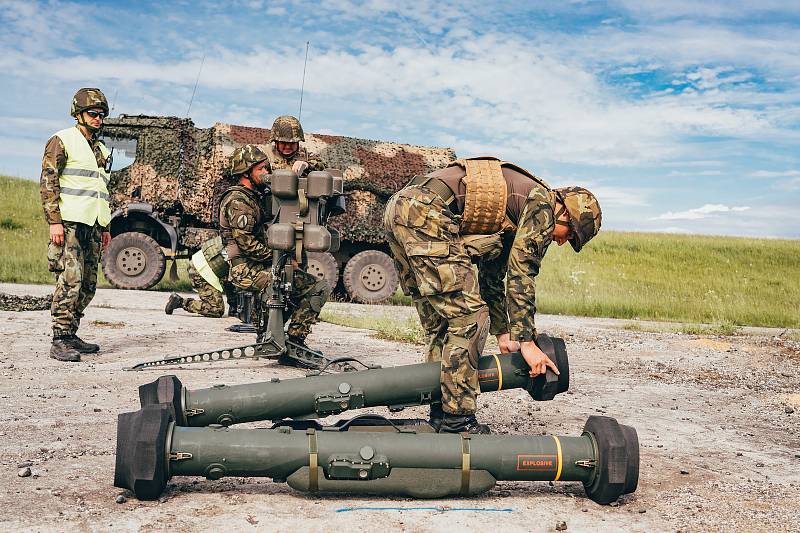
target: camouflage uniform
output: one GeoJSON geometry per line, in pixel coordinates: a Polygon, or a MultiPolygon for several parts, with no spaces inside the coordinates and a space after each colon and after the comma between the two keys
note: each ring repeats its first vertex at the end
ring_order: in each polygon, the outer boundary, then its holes
{"type": "MultiPolygon", "coordinates": [[[[272,197],[265,198],[256,192],[241,186],[232,186],[223,198],[220,206],[221,220],[221,233],[226,244],[232,239],[239,251],[234,252],[228,277],[229,281],[241,289],[259,292],[262,302],[267,301],[272,282],[271,261],[271,251],[266,242],[265,225],[269,213],[264,206],[266,202],[269,206],[272,197]],[[230,230],[226,230],[223,226],[230,224],[230,230]]],[[[301,270],[296,268],[290,296],[291,320],[288,330],[289,335],[303,340],[311,331],[311,325],[318,320],[319,314],[330,293],[328,284],[301,270]]],[[[229,258],[232,255],[228,246],[229,258]]]]}
{"type": "MultiPolygon", "coordinates": [[[[45,218],[48,224],[62,224],[64,228],[64,245],[56,245],[50,242],[48,246],[48,268],[56,277],[56,287],[51,308],[53,334],[55,338],[71,336],[76,333],[85,309],[93,298],[96,290],[97,268],[100,258],[101,234],[105,229],[97,225],[91,226],[81,223],[62,220],[59,204],[60,190],[59,177],[66,164],[67,156],[64,144],[58,136],[52,136],[47,143],[42,162],[42,170],[40,178],[40,192],[45,218]]],[[[99,167],[103,167],[107,161],[100,150],[101,141],[94,136],[90,142],[99,167]]]]}
{"type": "Polygon", "coordinates": [[[286,169],[291,169],[293,165],[297,161],[304,161],[310,163],[305,172],[320,170],[324,170],[326,167],[323,161],[316,156],[308,154],[304,148],[300,148],[288,158],[281,154],[273,143],[266,152],[269,157],[270,166],[273,170],[286,169]]]}
{"type": "MultiPolygon", "coordinates": [[[[555,229],[555,206],[559,195],[544,184],[520,174],[513,184],[508,184],[509,200],[507,215],[517,229],[510,228],[493,236],[497,245],[493,254],[479,258],[471,258],[460,227],[464,203],[456,185],[454,191],[455,199],[448,205],[441,196],[425,185],[411,185],[395,194],[388,202],[384,218],[384,228],[399,272],[401,285],[406,295],[411,295],[423,327],[430,339],[427,354],[427,361],[441,360],[442,409],[452,415],[473,415],[476,410],[476,397],[480,390],[477,375],[477,358],[485,341],[484,321],[490,316],[490,333],[497,335],[509,332],[512,340],[531,341],[535,339],[535,280],[555,229]]],[[[427,176],[448,176],[449,184],[458,183],[465,171],[451,167],[427,176]]]]}
{"type": "Polygon", "coordinates": [[[200,299],[183,298],[181,307],[185,310],[189,312],[212,318],[219,318],[223,316],[225,308],[223,298],[223,294],[215,288],[202,277],[194,266],[190,260],[187,271],[193,290],[198,293],[200,299]]]}

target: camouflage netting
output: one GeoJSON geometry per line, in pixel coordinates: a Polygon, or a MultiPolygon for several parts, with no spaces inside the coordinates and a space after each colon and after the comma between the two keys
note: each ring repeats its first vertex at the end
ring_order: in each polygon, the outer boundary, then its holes
{"type": "Polygon", "coordinates": [[[0,311],[32,311],[49,310],[52,302],[52,295],[37,297],[28,295],[22,296],[11,295],[4,293],[0,293],[0,311]]]}
{"type": "MultiPolygon", "coordinates": [[[[201,225],[213,225],[217,215],[214,209],[220,195],[229,185],[226,169],[229,157],[235,148],[244,144],[257,144],[266,150],[269,141],[270,129],[221,124],[205,129],[195,128],[190,120],[171,117],[124,116],[106,121],[103,135],[119,139],[137,139],[136,161],[125,169],[115,172],[112,180],[114,204],[118,207],[129,201],[143,201],[151,204],[163,215],[186,213],[193,216],[201,225]]],[[[381,219],[385,200],[414,175],[423,174],[442,167],[456,158],[452,149],[409,145],[330,135],[307,134],[303,145],[313,157],[323,160],[329,167],[343,169],[347,194],[347,213],[332,221],[345,240],[376,243],[384,241],[381,219]]]]}

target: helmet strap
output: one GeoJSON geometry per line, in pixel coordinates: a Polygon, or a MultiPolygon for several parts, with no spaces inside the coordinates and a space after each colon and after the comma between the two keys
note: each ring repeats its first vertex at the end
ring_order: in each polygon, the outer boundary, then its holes
{"type": "Polygon", "coordinates": [[[570,221],[568,220],[565,221],[560,219],[562,215],[566,210],[566,206],[562,202],[558,202],[560,203],[560,209],[554,214],[555,220],[555,224],[564,226],[571,227],[570,221]]]}
{"type": "Polygon", "coordinates": [[[99,132],[102,127],[102,125],[99,127],[94,127],[90,125],[82,120],[83,111],[79,112],[75,118],[76,118],[78,124],[86,129],[93,137],[99,132]]]}

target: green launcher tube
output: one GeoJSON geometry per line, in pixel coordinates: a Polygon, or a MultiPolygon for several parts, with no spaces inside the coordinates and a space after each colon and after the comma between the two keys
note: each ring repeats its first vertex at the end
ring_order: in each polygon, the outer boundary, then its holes
{"type": "Polygon", "coordinates": [[[582,481],[589,499],[604,505],[635,490],[638,482],[639,446],[635,430],[608,417],[590,416],[580,437],[558,436],[477,435],[424,433],[395,426],[355,431],[346,426],[297,429],[287,426],[274,429],[247,429],[216,426],[199,428],[176,426],[165,406],[149,406],[138,412],[119,414],[115,486],[132,490],[139,499],[156,499],[172,476],[200,476],[215,480],[225,476],[268,477],[304,492],[397,495],[419,498],[438,498],[476,495],[491,489],[497,481],[582,481]]]}
{"type": "MultiPolygon", "coordinates": [[[[386,406],[394,412],[408,406],[427,404],[440,400],[440,363],[435,362],[384,368],[377,367],[355,372],[313,375],[308,377],[238,385],[217,385],[208,389],[188,390],[175,375],[163,376],[154,381],[139,387],[140,402],[142,407],[150,405],[166,405],[171,409],[177,425],[198,427],[212,424],[229,425],[253,421],[324,417],[352,409],[380,406],[386,406]]],[[[536,401],[550,400],[569,388],[569,364],[563,339],[539,335],[537,342],[559,368],[560,376],[548,369],[546,374],[532,378],[528,376],[529,367],[519,352],[479,357],[478,372],[481,392],[515,389],[526,389],[536,401]]]]}

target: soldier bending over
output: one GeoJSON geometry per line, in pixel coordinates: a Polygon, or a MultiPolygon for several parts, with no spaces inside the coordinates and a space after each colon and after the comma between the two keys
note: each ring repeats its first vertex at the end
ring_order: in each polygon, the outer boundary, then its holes
{"type": "Polygon", "coordinates": [[[388,201],[385,213],[384,224],[404,292],[412,297],[422,324],[430,339],[427,356],[428,361],[441,360],[442,403],[431,405],[431,424],[442,432],[490,433],[490,428],[476,420],[477,395],[480,391],[476,365],[485,340],[487,319],[491,318],[489,332],[496,336],[501,352],[520,351],[530,367],[531,377],[545,372],[548,367],[558,374],[557,366],[535,345],[535,278],[548,247],[553,240],[561,245],[569,241],[576,253],[600,230],[601,210],[593,194],[582,187],[551,189],[544,181],[518,166],[490,157],[458,160],[444,169],[414,179],[388,201]]]}

